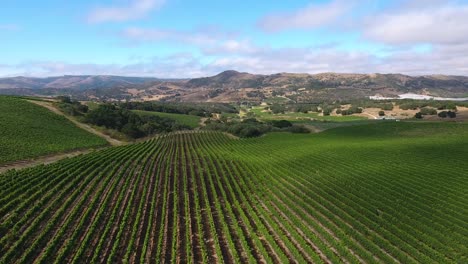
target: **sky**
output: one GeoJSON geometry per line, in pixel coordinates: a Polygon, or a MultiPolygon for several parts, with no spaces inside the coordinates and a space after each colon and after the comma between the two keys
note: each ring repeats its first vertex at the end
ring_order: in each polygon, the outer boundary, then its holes
{"type": "Polygon", "coordinates": [[[411,75],[442,74],[455,75],[468,75],[468,0],[269,0],[202,0],[198,1],[180,0],[3,0],[0,4],[0,77],[22,76],[101,75],[142,76],[165,78],[189,78],[214,75],[225,70],[232,70],[261,74],[270,74],[282,72],[305,73],[335,72],[342,73],[401,73],[411,75]]]}

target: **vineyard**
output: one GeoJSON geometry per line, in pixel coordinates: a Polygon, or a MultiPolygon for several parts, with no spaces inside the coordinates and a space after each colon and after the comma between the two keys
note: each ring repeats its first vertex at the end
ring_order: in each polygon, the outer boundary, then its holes
{"type": "Polygon", "coordinates": [[[395,122],[333,129],[316,135],[298,135],[274,133],[255,139],[234,139],[222,133],[208,132],[187,132],[168,134],[142,143],[106,149],[44,166],[17,171],[10,171],[0,176],[0,263],[161,263],[256,263],[466,263],[468,259],[468,136],[468,124],[406,123],[395,122]]]}
{"type": "Polygon", "coordinates": [[[106,141],[77,127],[67,119],[39,106],[22,99],[4,96],[0,96],[0,164],[18,160],[26,159],[48,154],[77,149],[102,146],[107,145],[106,141]]]}

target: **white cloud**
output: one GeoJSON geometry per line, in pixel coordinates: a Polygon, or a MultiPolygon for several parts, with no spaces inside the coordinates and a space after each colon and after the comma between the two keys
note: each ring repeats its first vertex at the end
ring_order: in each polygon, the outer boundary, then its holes
{"type": "Polygon", "coordinates": [[[448,45],[435,45],[431,49],[417,52],[413,49],[404,47],[391,50],[386,57],[378,57],[369,52],[361,52],[342,50],[335,46],[318,46],[303,48],[275,48],[259,46],[249,41],[231,41],[227,40],[226,43],[220,41],[209,50],[199,49],[206,54],[199,56],[195,56],[191,53],[179,53],[161,57],[146,58],[142,57],[136,57],[126,64],[76,64],[58,61],[26,62],[16,65],[0,65],[0,76],[15,76],[19,75],[32,76],[83,75],[104,75],[147,76],[165,78],[185,78],[209,76],[230,69],[252,73],[269,74],[281,72],[304,73],[336,72],[341,73],[400,73],[412,75],[440,74],[455,75],[465,75],[468,71],[468,44],[448,45]]]}
{"type": "Polygon", "coordinates": [[[442,4],[437,6],[415,8],[401,9],[395,12],[383,14],[379,14],[367,19],[362,28],[364,37],[376,41],[394,45],[403,44],[431,43],[434,44],[456,44],[468,41],[468,5],[451,5],[442,4]]]}
{"type": "Polygon", "coordinates": [[[128,6],[122,7],[99,7],[90,12],[88,16],[88,22],[93,23],[114,22],[118,22],[139,19],[146,16],[150,12],[155,9],[160,8],[165,2],[165,0],[131,0],[128,6]]]}
{"type": "Polygon", "coordinates": [[[258,49],[250,40],[239,38],[238,33],[236,32],[223,31],[215,27],[201,27],[193,30],[187,31],[160,29],[131,27],[126,29],[121,32],[121,36],[131,43],[135,43],[168,42],[178,44],[186,44],[186,45],[198,47],[204,55],[228,55],[234,53],[250,53],[254,52],[258,49]]]}
{"type": "Polygon", "coordinates": [[[258,22],[258,25],[264,30],[270,32],[276,32],[289,29],[312,29],[331,24],[350,11],[354,5],[353,1],[335,0],[331,2],[323,4],[315,4],[313,3],[301,9],[290,12],[284,12],[267,15],[258,22]]]}
{"type": "Polygon", "coordinates": [[[125,39],[136,43],[165,41],[182,43],[200,46],[205,45],[213,45],[222,41],[235,37],[238,33],[234,32],[226,32],[213,27],[203,27],[188,31],[172,30],[153,28],[149,28],[131,27],[123,30],[121,34],[125,39]]]}

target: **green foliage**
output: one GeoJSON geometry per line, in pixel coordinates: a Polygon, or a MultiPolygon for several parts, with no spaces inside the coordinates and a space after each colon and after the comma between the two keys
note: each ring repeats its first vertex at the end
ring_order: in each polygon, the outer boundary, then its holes
{"type": "Polygon", "coordinates": [[[25,159],[53,153],[83,148],[102,146],[107,144],[106,141],[77,127],[67,119],[52,112],[42,107],[18,98],[0,96],[0,164],[17,160],[25,159]]]}
{"type": "Polygon", "coordinates": [[[356,114],[358,113],[362,113],[363,109],[359,107],[355,106],[351,106],[349,109],[345,110],[341,110],[341,113],[343,116],[356,114]]]}
{"type": "Polygon", "coordinates": [[[173,119],[165,117],[161,117],[156,115],[140,115],[125,109],[120,108],[112,104],[102,104],[96,109],[89,111],[85,118],[85,122],[95,125],[117,130],[132,138],[139,138],[159,133],[165,133],[178,130],[190,129],[190,127],[183,124],[179,124],[173,119]]]}
{"type": "Polygon", "coordinates": [[[273,114],[285,113],[286,109],[284,105],[276,104],[272,104],[274,105],[270,106],[270,110],[271,110],[273,114]]]}
{"type": "Polygon", "coordinates": [[[378,115],[379,113],[379,116],[383,117],[381,116],[385,116],[385,112],[383,111],[379,111],[378,115]]]}
{"type": "Polygon", "coordinates": [[[456,102],[446,101],[424,100],[397,100],[396,102],[398,103],[401,109],[406,110],[415,110],[419,108],[429,107],[438,109],[439,110],[455,110],[457,109],[457,105],[460,106],[465,106],[468,104],[465,102],[456,102]]]}
{"type": "Polygon", "coordinates": [[[216,103],[176,103],[154,102],[128,102],[126,103],[119,104],[119,107],[123,109],[132,110],[151,111],[156,112],[169,113],[180,114],[193,115],[203,117],[210,117],[214,113],[238,113],[238,109],[230,104],[216,103]]]}
{"type": "Polygon", "coordinates": [[[452,118],[456,118],[456,112],[450,111],[442,111],[437,115],[442,118],[448,118],[446,117],[452,118]]]}
{"type": "Polygon", "coordinates": [[[414,117],[418,119],[422,119],[423,118],[423,114],[421,112],[417,112],[414,117]]]}
{"type": "Polygon", "coordinates": [[[391,103],[385,103],[383,104],[379,107],[383,110],[388,111],[392,111],[394,107],[395,106],[391,103]]]}
{"type": "Polygon", "coordinates": [[[298,124],[293,124],[286,120],[273,120],[266,123],[260,122],[254,118],[248,118],[250,119],[245,119],[241,122],[234,121],[228,122],[223,122],[219,120],[207,122],[205,129],[210,130],[221,131],[229,133],[242,138],[247,138],[258,137],[266,133],[271,132],[280,132],[303,133],[310,133],[309,129],[302,125],[298,124]]]}
{"type": "Polygon", "coordinates": [[[229,133],[242,138],[258,137],[272,130],[272,126],[258,121],[254,118],[244,119],[242,122],[222,122],[218,120],[208,122],[205,129],[210,130],[221,131],[229,133]]]}
{"type": "Polygon", "coordinates": [[[82,116],[87,113],[89,109],[87,105],[83,105],[78,101],[71,100],[70,97],[62,96],[60,96],[56,98],[60,100],[57,104],[57,105],[62,112],[68,115],[73,116],[82,116]]]}
{"type": "Polygon", "coordinates": [[[433,108],[427,107],[422,108],[420,109],[420,113],[423,115],[437,115],[437,110],[433,108]]]}
{"type": "MultiPolygon", "coordinates": [[[[290,263],[292,258],[297,263],[395,263],[466,263],[466,225],[468,221],[466,197],[468,162],[468,125],[452,122],[436,123],[414,122],[384,122],[375,124],[334,129],[311,135],[272,133],[263,137],[238,140],[216,132],[187,132],[170,134],[137,144],[107,149],[44,166],[4,173],[0,178],[1,203],[0,208],[0,263],[54,262],[61,263],[138,263],[165,262],[290,263]]],[[[246,120],[245,124],[253,124],[254,120],[246,120]]]]}
{"type": "Polygon", "coordinates": [[[293,125],[292,123],[286,120],[272,120],[271,122],[270,120],[270,124],[274,127],[281,128],[292,127],[293,125]]]}
{"type": "Polygon", "coordinates": [[[175,120],[178,124],[187,126],[193,128],[199,127],[201,118],[199,116],[195,115],[176,114],[159,112],[147,111],[134,110],[131,112],[133,112],[140,115],[152,115],[161,117],[168,118],[175,120]]]}

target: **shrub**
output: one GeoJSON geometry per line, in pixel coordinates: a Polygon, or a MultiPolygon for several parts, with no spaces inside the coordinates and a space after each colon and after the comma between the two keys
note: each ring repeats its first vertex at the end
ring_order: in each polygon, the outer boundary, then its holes
{"type": "Polygon", "coordinates": [[[416,113],[414,117],[418,119],[422,119],[423,117],[422,113],[421,112],[417,112],[419,113],[416,113]]]}
{"type": "Polygon", "coordinates": [[[438,116],[442,118],[447,118],[448,114],[447,115],[447,111],[443,111],[439,113],[438,112],[438,116]]]}
{"type": "Polygon", "coordinates": [[[383,117],[381,116],[385,116],[385,112],[383,111],[379,111],[378,115],[379,113],[379,116],[383,117]]]}
{"type": "Polygon", "coordinates": [[[382,105],[381,109],[387,111],[392,111],[394,107],[392,103],[387,103],[382,105]]]}
{"type": "Polygon", "coordinates": [[[421,108],[420,113],[423,115],[435,115],[437,114],[437,110],[433,108],[427,107],[423,107],[425,108],[421,108]]]}
{"type": "Polygon", "coordinates": [[[293,125],[292,123],[286,120],[274,120],[273,122],[272,120],[270,124],[274,127],[281,128],[292,127],[293,125]]]}
{"type": "Polygon", "coordinates": [[[277,104],[273,104],[270,108],[271,111],[275,114],[284,113],[285,111],[285,107],[281,105],[277,104]]]}

